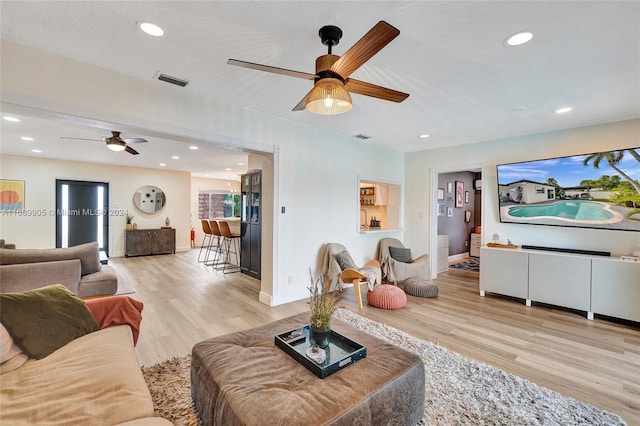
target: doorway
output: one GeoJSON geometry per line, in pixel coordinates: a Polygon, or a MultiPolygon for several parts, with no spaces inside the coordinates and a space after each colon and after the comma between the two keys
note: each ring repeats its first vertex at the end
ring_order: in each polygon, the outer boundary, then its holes
{"type": "Polygon", "coordinates": [[[63,180],[56,179],[56,247],[63,248],[94,241],[98,242],[100,250],[108,256],[108,229],[109,225],[108,206],[108,193],[109,185],[105,182],[98,182],[63,180]]]}
{"type": "Polygon", "coordinates": [[[435,205],[433,211],[431,232],[433,236],[432,251],[436,255],[432,261],[432,265],[435,269],[434,277],[441,273],[449,271],[452,263],[466,262],[456,266],[460,269],[477,271],[479,267],[479,249],[481,242],[480,232],[483,219],[482,186],[482,172],[483,166],[474,166],[463,169],[432,170],[432,194],[435,205]]]}

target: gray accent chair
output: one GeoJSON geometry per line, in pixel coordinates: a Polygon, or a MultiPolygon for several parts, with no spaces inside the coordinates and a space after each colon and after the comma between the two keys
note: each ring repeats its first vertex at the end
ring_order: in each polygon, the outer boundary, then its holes
{"type": "Polygon", "coordinates": [[[381,265],[382,273],[388,282],[392,282],[397,285],[409,278],[419,278],[425,280],[431,280],[429,261],[429,254],[424,254],[416,258],[411,259],[411,263],[407,263],[399,261],[391,257],[390,252],[390,247],[405,249],[402,242],[394,238],[382,238],[379,243],[378,252],[378,259],[381,265]]]}

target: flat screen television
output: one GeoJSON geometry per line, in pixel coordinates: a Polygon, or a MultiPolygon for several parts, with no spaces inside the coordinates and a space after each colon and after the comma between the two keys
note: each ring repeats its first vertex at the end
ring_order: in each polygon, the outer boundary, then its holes
{"type": "Polygon", "coordinates": [[[640,147],[628,149],[497,165],[499,212],[500,222],[540,225],[632,231],[640,232],[640,147]]]}

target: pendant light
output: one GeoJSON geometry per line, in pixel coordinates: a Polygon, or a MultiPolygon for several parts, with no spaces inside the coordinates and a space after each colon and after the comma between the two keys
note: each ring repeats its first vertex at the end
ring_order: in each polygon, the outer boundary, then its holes
{"type": "Polygon", "coordinates": [[[344,88],[344,84],[341,80],[334,78],[322,78],[316,82],[314,87],[307,97],[306,108],[310,112],[322,115],[331,115],[340,114],[351,110],[352,106],[352,101],[349,92],[344,88]]]}

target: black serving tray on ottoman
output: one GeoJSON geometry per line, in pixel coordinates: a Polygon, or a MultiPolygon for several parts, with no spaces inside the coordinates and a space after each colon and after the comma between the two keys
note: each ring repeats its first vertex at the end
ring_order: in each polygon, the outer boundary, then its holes
{"type": "Polygon", "coordinates": [[[305,325],[280,334],[276,335],[274,339],[275,345],[279,347],[293,358],[304,366],[318,377],[322,379],[348,366],[361,359],[366,357],[367,351],[366,347],[333,330],[330,331],[329,340],[329,344],[325,349],[327,357],[323,363],[319,364],[309,358],[306,354],[307,349],[312,345],[310,337],[310,325],[305,325]]]}

